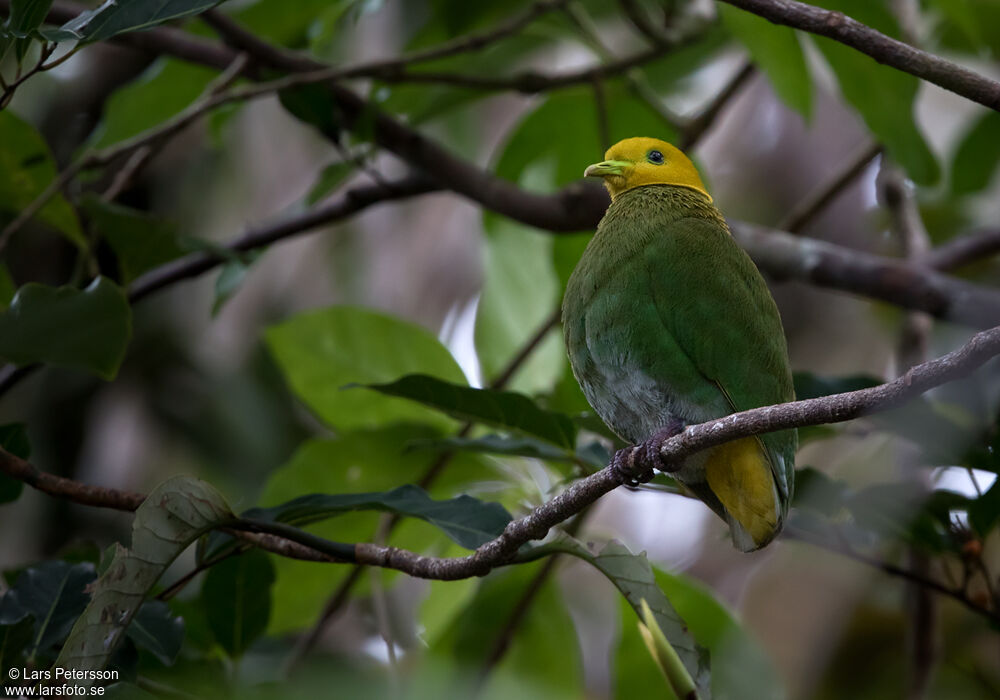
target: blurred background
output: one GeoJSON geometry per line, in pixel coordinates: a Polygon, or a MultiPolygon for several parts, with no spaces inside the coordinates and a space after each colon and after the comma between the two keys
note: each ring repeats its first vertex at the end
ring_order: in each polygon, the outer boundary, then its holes
{"type": "MultiPolygon", "coordinates": [[[[168,288],[135,306],[128,354],[113,382],[68,369],[43,368],[0,398],[0,423],[25,423],[34,465],[83,482],[145,492],[175,474],[194,474],[217,486],[237,511],[313,492],[374,491],[416,481],[434,453],[403,447],[431,428],[402,427],[376,411],[337,421],[298,394],[291,345],[308,352],[302,312],[360,306],[418,326],[442,343],[473,387],[487,385],[558,307],[566,265],[589,235],[553,236],[492,214],[457,194],[446,192],[385,204],[168,288]]],[[[787,230],[789,217],[849,168],[854,174],[793,233],[892,258],[906,254],[880,189],[893,172],[918,206],[932,245],[997,224],[1000,184],[994,175],[1000,132],[995,113],[925,82],[895,86],[893,71],[861,57],[852,65],[831,42],[798,35],[716,2],[573,2],[559,3],[513,35],[480,51],[430,63],[427,70],[495,77],[530,69],[552,76],[629,56],[651,44],[629,16],[635,10],[662,32],[694,32],[685,45],[602,81],[528,94],[424,82],[357,80],[350,86],[463,159],[534,191],[551,192],[570,184],[617,139],[642,134],[680,141],[686,123],[733,89],[690,150],[718,206],[729,218],[787,230]]],[[[926,595],[878,567],[787,536],[752,556],[732,549],[723,523],[699,502],[665,492],[617,490],[594,505],[577,535],[583,542],[619,541],[664,571],[691,577],[733,613],[741,626],[739,650],[713,663],[767,695],[793,698],[1000,697],[1000,627],[951,597],[926,595]],[[932,619],[915,623],[915,606],[932,619]]],[[[352,187],[398,176],[409,168],[357,130],[338,133],[336,144],[272,96],[217,109],[168,141],[115,201],[169,227],[178,240],[226,244],[247,230],[295,215],[352,187]]],[[[268,632],[227,663],[233,685],[283,678],[282,692],[311,688],[325,658],[367,680],[437,655],[440,638],[486,603],[476,581],[432,584],[393,576],[362,582],[291,676],[281,676],[283,659],[307,635],[346,571],[275,558],[268,632]],[[379,619],[389,619],[395,654],[388,655],[379,619]]],[[[931,489],[975,499],[994,485],[990,462],[971,463],[964,457],[993,438],[1000,374],[993,362],[972,378],[932,392],[925,415],[854,422],[806,436],[796,461],[859,493],[879,484],[923,492],[899,520],[917,517],[931,489]],[[936,450],[957,430],[962,436],[943,459],[936,450]]],[[[7,110],[39,131],[60,169],[86,150],[115,144],[159,123],[195,100],[218,71],[101,41],[21,85],[7,110]]],[[[338,66],[395,56],[498,25],[528,7],[527,2],[230,0],[217,9],[260,37],[338,66]]],[[[623,621],[619,593],[583,561],[561,561],[520,631],[551,647],[531,664],[532,647],[516,635],[491,689],[597,698],[621,696],[629,681],[616,658],[623,621]],[[568,640],[581,651],[550,650],[568,640]]],[[[837,390],[848,379],[890,380],[905,370],[899,341],[909,315],[887,304],[798,282],[769,278],[784,324],[794,370],[837,390]]],[[[1000,6],[992,0],[820,2],[1000,80],[1000,6]]],[[[128,541],[131,516],[66,503],[30,490],[0,509],[0,570],[128,541]]],[[[950,587],[969,576],[967,594],[996,615],[1000,536],[974,536],[960,507],[935,525],[947,548],[916,554],[910,537],[878,530],[838,505],[829,521],[861,530],[866,557],[922,571],[950,587]],[[962,547],[978,541],[985,570],[971,567],[962,547]]],[[[557,493],[571,474],[539,459],[468,453],[455,460],[434,495],[466,493],[503,503],[515,515],[557,493]]],[[[16,286],[35,281],[55,285],[73,280],[79,252],[54,227],[34,221],[13,237],[3,260],[16,286]]],[[[507,385],[562,411],[568,370],[557,325],[507,385]]],[[[78,207],[97,269],[123,283],[120,253],[102,237],[100,213],[78,207]]],[[[214,645],[196,619],[197,582],[175,599],[188,629],[182,657],[214,645]]],[[[976,329],[930,321],[926,358],[952,351],[976,329]]],[[[378,521],[372,514],[353,514],[324,524],[316,532],[349,542],[378,521]]],[[[113,169],[77,179],[66,194],[72,202],[109,185],[113,169]]],[[[954,273],[986,286],[998,283],[997,265],[987,258],[954,273]]],[[[396,336],[345,339],[355,356],[376,352],[396,336]]],[[[407,538],[438,553],[452,551],[415,524],[407,538]]],[[[183,31],[215,40],[209,25],[197,17],[177,24],[183,31]]],[[[188,551],[164,579],[175,580],[195,564],[188,551]]],[[[459,423],[434,417],[433,430],[454,431],[459,423]]],[[[655,668],[640,645],[632,664],[655,668]]],[[[186,687],[160,669],[149,675],[186,687]]],[[[809,510],[808,483],[797,506],[809,510]]]]}

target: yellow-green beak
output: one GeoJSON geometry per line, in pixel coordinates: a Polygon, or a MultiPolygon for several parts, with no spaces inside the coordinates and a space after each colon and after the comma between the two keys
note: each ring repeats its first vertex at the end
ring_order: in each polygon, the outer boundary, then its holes
{"type": "Polygon", "coordinates": [[[599,177],[622,176],[627,168],[631,167],[633,163],[626,161],[610,160],[593,164],[587,167],[584,172],[584,177],[599,177]]]}

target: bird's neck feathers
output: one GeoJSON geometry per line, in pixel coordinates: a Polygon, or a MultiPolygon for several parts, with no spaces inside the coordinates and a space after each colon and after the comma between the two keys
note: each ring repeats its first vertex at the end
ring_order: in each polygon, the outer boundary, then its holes
{"type": "Polygon", "coordinates": [[[617,221],[627,224],[623,227],[615,227],[635,231],[648,231],[654,235],[666,225],[678,220],[687,218],[706,219],[718,224],[728,232],[728,227],[722,214],[714,205],[708,195],[689,187],[677,185],[650,184],[629,189],[615,197],[608,209],[599,229],[610,222],[617,221]]]}

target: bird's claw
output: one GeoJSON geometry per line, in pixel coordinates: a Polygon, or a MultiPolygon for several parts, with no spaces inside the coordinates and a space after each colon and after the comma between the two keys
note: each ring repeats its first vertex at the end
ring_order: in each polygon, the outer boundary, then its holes
{"type": "Polygon", "coordinates": [[[629,488],[636,488],[642,484],[647,483],[654,477],[654,469],[649,467],[641,446],[630,446],[616,451],[612,462],[612,466],[620,477],[623,485],[629,488]]]}
{"type": "Polygon", "coordinates": [[[647,440],[637,445],[624,448],[617,451],[612,461],[612,465],[621,478],[623,485],[630,488],[635,488],[652,480],[657,470],[664,472],[673,471],[661,455],[660,450],[662,443],[666,440],[678,434],[684,430],[685,424],[679,420],[674,420],[647,440]]]}

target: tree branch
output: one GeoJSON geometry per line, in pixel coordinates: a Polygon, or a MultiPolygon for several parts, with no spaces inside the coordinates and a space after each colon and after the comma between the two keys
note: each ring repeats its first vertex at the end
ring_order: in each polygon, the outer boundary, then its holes
{"type": "MultiPolygon", "coordinates": [[[[1000,320],[1000,294],[911,265],[814,241],[804,241],[781,235],[766,236],[767,230],[746,224],[734,224],[734,234],[762,270],[779,279],[793,279],[865,295],[948,320],[987,328],[1000,320]]],[[[609,203],[603,188],[592,183],[575,183],[550,196],[529,192],[453,155],[433,141],[368,104],[357,95],[337,83],[326,84],[348,120],[366,119],[373,120],[375,142],[432,176],[443,187],[470,198],[486,208],[539,229],[555,232],[569,232],[593,230],[609,203]]],[[[114,40],[136,46],[131,37],[142,35],[143,49],[153,45],[158,51],[221,68],[230,65],[237,52],[169,28],[159,27],[136,34],[124,34],[114,40]]],[[[277,49],[226,19],[217,28],[260,63],[291,73],[325,68],[321,63],[277,49]]],[[[54,4],[52,13],[65,12],[63,3],[54,4]]],[[[0,0],[2,8],[10,0],[0,0]]]]}
{"type": "MultiPolygon", "coordinates": [[[[516,562],[519,548],[530,541],[543,538],[553,526],[573,516],[623,483],[624,475],[611,465],[572,484],[563,492],[507,525],[503,533],[467,556],[448,558],[430,557],[392,547],[364,543],[352,544],[333,542],[282,523],[265,522],[242,519],[226,524],[230,529],[253,533],[258,537],[247,540],[273,552],[315,560],[349,562],[399,570],[421,579],[452,580],[484,575],[494,568],[516,562]]],[[[966,376],[1000,353],[1000,326],[976,334],[962,347],[940,358],[915,366],[899,379],[876,387],[818,398],[752,409],[686,428],[683,433],[658,443],[659,453],[666,464],[673,464],[698,451],[739,438],[773,431],[839,422],[892,409],[941,384],[966,376]]],[[[95,506],[134,510],[144,497],[135,493],[89,486],[44,473],[0,449],[0,471],[55,496],[95,506]]],[[[989,610],[982,613],[995,618],[989,610]]]]}
{"type": "Polygon", "coordinates": [[[871,57],[878,62],[911,74],[994,110],[1000,111],[1000,83],[957,64],[887,36],[839,12],[830,11],[793,0],[718,0],[762,17],[776,24],[788,26],[835,40],[871,57]]]}

